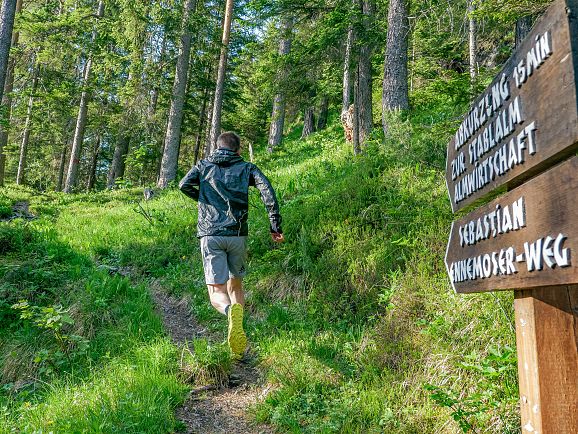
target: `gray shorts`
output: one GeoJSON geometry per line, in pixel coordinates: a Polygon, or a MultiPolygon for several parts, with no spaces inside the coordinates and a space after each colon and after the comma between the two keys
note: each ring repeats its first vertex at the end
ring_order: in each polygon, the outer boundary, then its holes
{"type": "Polygon", "coordinates": [[[206,283],[209,284],[225,284],[230,278],[237,277],[244,277],[246,274],[247,250],[247,236],[205,236],[200,239],[202,257],[206,283]]]}

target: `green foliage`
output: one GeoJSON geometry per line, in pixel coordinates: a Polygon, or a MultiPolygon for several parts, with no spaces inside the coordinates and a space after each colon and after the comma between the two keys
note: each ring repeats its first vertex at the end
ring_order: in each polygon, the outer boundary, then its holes
{"type": "Polygon", "coordinates": [[[0,219],[5,218],[11,215],[12,211],[12,204],[9,198],[4,195],[0,192],[0,219]]]}
{"type": "MultiPolygon", "coordinates": [[[[49,201],[44,197],[28,195],[27,190],[7,189],[5,193],[10,201],[26,199],[32,201],[32,208],[41,218],[28,223],[17,220],[0,224],[3,251],[0,255],[0,411],[0,432],[34,432],[51,430],[61,432],[156,432],[177,428],[173,409],[184,397],[185,389],[178,379],[178,356],[174,348],[162,334],[160,321],[153,310],[151,299],[143,286],[132,286],[128,280],[101,270],[62,238],[59,214],[74,204],[84,206],[92,201],[95,207],[100,207],[113,197],[125,200],[130,196],[121,191],[105,196],[93,196],[81,205],[77,199],[55,194],[49,201]]],[[[92,231],[90,238],[97,240],[101,235],[92,231]]]]}
{"type": "MultiPolygon", "coordinates": [[[[464,432],[476,431],[475,426],[469,421],[474,417],[483,419],[486,414],[497,411],[506,420],[510,416],[506,413],[517,406],[518,396],[518,390],[516,382],[517,377],[517,361],[515,351],[507,346],[502,349],[490,347],[489,353],[485,358],[478,362],[475,353],[465,357],[468,362],[461,364],[464,369],[474,371],[482,376],[482,380],[477,386],[478,391],[463,397],[461,392],[444,390],[440,387],[427,384],[423,387],[431,393],[431,397],[438,405],[451,409],[451,415],[464,432]]],[[[512,425],[501,432],[517,432],[516,421],[511,421],[512,425]]]]}
{"type": "MultiPolygon", "coordinates": [[[[445,147],[455,123],[457,108],[443,98],[432,101],[416,92],[413,99],[423,105],[410,116],[392,116],[387,139],[375,133],[363,156],[354,157],[335,121],[327,130],[301,142],[296,131],[273,155],[261,155],[258,163],[271,178],[281,202],[287,243],[272,249],[267,216],[256,193],[251,195],[250,274],[246,281],[248,303],[247,332],[273,390],[253,411],[257,420],[273,423],[279,431],[320,432],[453,432],[466,422],[478,432],[513,432],[517,428],[515,361],[512,353],[511,308],[508,294],[456,296],[448,284],[442,260],[451,219],[443,178],[445,147]],[[438,402],[423,387],[437,384],[438,402]],[[437,109],[434,117],[426,107],[429,103],[437,109]],[[438,403],[451,401],[458,414],[450,407],[438,403]]],[[[208,303],[195,233],[196,215],[194,204],[176,190],[168,190],[139,207],[141,191],[130,189],[72,197],[53,194],[37,198],[23,190],[6,190],[11,200],[27,197],[34,212],[45,216],[28,224],[16,222],[0,226],[9,233],[28,237],[29,243],[16,241],[0,262],[2,274],[2,323],[15,325],[3,338],[4,384],[15,384],[27,373],[38,373],[39,366],[32,362],[41,349],[61,350],[52,330],[41,328],[43,315],[58,316],[57,306],[65,306],[74,324],[61,323],[60,334],[83,336],[89,344],[86,354],[73,355],[74,375],[69,365],[59,366],[46,376],[54,391],[15,388],[5,394],[7,427],[22,419],[35,427],[44,424],[74,389],[95,406],[119,406],[111,426],[126,427],[125,420],[143,427],[147,418],[137,416],[139,405],[154,405],[156,418],[170,417],[182,390],[177,379],[199,385],[227,383],[231,360],[223,345],[201,339],[190,343],[190,351],[165,358],[167,369],[148,374],[149,358],[142,356],[143,370],[138,369],[134,404],[119,405],[126,382],[113,376],[134,372],[130,358],[159,338],[160,325],[144,287],[131,285],[126,279],[108,275],[108,271],[126,268],[179,295],[188,295],[196,320],[217,336],[225,336],[227,323],[208,303]],[[11,306],[27,299],[32,317],[23,321],[11,306]],[[33,414],[22,411],[25,400],[39,404],[33,414]],[[144,382],[145,377],[160,387],[156,395],[144,382]],[[103,392],[114,383],[112,396],[103,392]],[[102,264],[101,269],[92,265],[91,258],[102,264]],[[9,356],[17,348],[18,357],[9,356]]],[[[71,427],[86,427],[99,417],[87,421],[71,407],[70,412],[55,415],[71,427]]]]}
{"type": "Polygon", "coordinates": [[[232,360],[230,355],[230,351],[227,344],[223,343],[215,345],[210,344],[207,339],[198,339],[193,342],[193,347],[192,351],[187,348],[183,349],[184,357],[181,362],[181,369],[185,377],[185,381],[191,382],[197,386],[204,386],[211,385],[219,387],[227,386],[232,365],[232,360]]]}
{"type": "Polygon", "coordinates": [[[11,308],[15,310],[19,313],[20,320],[24,320],[24,326],[29,326],[31,325],[48,334],[54,339],[58,347],[55,351],[45,348],[40,349],[34,357],[34,363],[40,366],[39,371],[40,375],[52,374],[55,370],[71,361],[71,353],[76,357],[86,354],[89,347],[89,341],[84,337],[74,334],[66,334],[63,330],[65,327],[74,325],[74,321],[70,314],[70,309],[65,309],[61,306],[42,307],[31,305],[25,299],[14,305],[11,308]]]}

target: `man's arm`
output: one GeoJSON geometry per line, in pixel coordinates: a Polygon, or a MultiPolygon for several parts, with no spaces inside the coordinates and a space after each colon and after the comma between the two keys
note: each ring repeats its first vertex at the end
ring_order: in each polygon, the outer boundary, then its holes
{"type": "Polygon", "coordinates": [[[198,165],[193,167],[181,181],[180,180],[179,186],[180,190],[187,196],[192,199],[198,201],[199,197],[199,189],[194,187],[200,185],[200,173],[198,165]]]}
{"type": "Polygon", "coordinates": [[[261,194],[261,198],[269,214],[270,228],[272,234],[282,234],[281,224],[282,220],[280,213],[279,205],[273,188],[267,177],[255,166],[253,166],[250,179],[250,184],[258,188],[261,194]]]}

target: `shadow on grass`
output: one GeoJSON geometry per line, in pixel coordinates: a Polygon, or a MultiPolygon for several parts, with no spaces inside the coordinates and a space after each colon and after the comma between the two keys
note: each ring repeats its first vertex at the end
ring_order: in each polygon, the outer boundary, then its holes
{"type": "Polygon", "coordinates": [[[103,429],[111,431],[170,432],[177,426],[173,411],[184,396],[184,387],[176,380],[177,354],[163,333],[160,321],[153,309],[152,302],[145,286],[132,286],[127,279],[115,276],[97,268],[89,257],[77,253],[67,244],[60,241],[54,232],[39,224],[29,224],[16,221],[9,223],[0,223],[0,242],[4,248],[0,260],[0,405],[3,415],[0,419],[0,430],[36,431],[57,428],[66,432],[96,432],[103,429]]]}

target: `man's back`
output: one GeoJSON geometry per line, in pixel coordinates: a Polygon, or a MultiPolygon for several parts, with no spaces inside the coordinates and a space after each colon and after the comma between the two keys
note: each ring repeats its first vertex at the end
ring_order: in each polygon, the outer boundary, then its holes
{"type": "Polygon", "coordinates": [[[235,152],[224,149],[219,149],[192,169],[181,182],[180,187],[183,193],[199,201],[198,237],[209,236],[248,236],[248,191],[250,186],[255,186],[260,190],[262,199],[269,213],[272,232],[280,232],[281,217],[279,213],[279,207],[273,190],[269,181],[254,164],[246,162],[235,152]],[[199,186],[199,191],[194,187],[199,186]]]}

